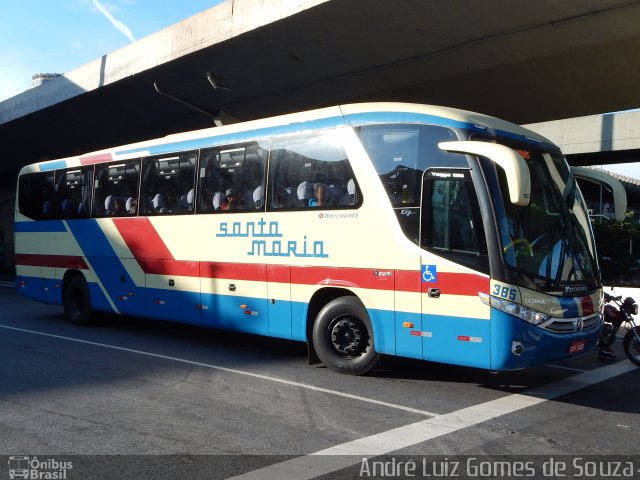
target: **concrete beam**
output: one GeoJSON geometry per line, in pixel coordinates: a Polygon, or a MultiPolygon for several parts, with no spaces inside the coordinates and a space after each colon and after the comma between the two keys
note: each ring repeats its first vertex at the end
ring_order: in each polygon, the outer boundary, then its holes
{"type": "Polygon", "coordinates": [[[329,0],[228,0],[211,8],[148,36],[136,42],[88,63],[57,78],[0,103],[0,125],[80,95],[117,82],[211,46],[221,43],[263,26],[291,16],[323,3],[329,0]]]}
{"type": "Polygon", "coordinates": [[[640,149],[640,111],[612,113],[572,118],[524,125],[527,128],[548,138],[561,148],[566,155],[584,154],[633,150],[640,149]]]}

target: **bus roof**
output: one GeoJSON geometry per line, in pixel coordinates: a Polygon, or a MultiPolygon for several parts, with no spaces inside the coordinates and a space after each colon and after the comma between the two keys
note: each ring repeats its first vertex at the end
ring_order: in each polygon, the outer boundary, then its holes
{"type": "Polygon", "coordinates": [[[172,134],[163,137],[122,146],[113,147],[77,156],[41,162],[24,167],[20,173],[50,170],[160,154],[182,150],[190,150],[223,144],[229,144],[281,134],[318,128],[325,128],[347,124],[354,126],[379,123],[431,123],[490,132],[504,135],[521,137],[552,146],[552,142],[536,133],[510,122],[479,113],[447,107],[407,103],[373,102],[342,105],[266,118],[217,127],[172,134]]]}

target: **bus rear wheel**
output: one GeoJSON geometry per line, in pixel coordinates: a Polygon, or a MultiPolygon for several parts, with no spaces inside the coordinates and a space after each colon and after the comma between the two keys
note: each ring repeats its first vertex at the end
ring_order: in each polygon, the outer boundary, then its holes
{"type": "Polygon", "coordinates": [[[313,328],[313,345],[320,360],[330,369],[339,373],[355,375],[365,374],[373,368],[379,359],[379,355],[375,350],[370,319],[365,308],[359,300],[353,297],[345,296],[333,300],[323,307],[316,318],[313,328]]]}
{"type": "Polygon", "coordinates": [[[89,288],[83,275],[77,274],[69,278],[67,284],[64,289],[63,297],[64,313],[65,317],[72,323],[85,326],[93,324],[93,315],[90,302],[89,288]]]}

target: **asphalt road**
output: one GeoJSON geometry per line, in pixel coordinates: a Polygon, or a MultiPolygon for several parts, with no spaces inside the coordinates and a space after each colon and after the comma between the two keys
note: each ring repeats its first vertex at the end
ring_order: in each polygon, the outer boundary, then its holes
{"type": "MultiPolygon", "coordinates": [[[[18,296],[8,282],[0,282],[0,456],[0,480],[7,478],[28,463],[41,473],[64,472],[66,478],[228,478],[243,474],[247,478],[421,478],[443,472],[451,477],[457,461],[472,478],[511,478],[517,471],[497,472],[491,459],[538,462],[525,472],[543,475],[551,457],[567,463],[571,473],[590,473],[574,459],[592,457],[598,462],[640,453],[640,371],[625,359],[619,343],[614,345],[619,361],[606,364],[593,354],[523,372],[493,374],[485,371],[386,357],[372,374],[362,377],[342,376],[320,366],[307,366],[304,344],[133,318],[107,318],[95,327],[83,328],[65,323],[61,307],[41,304],[18,296]],[[473,466],[468,459],[483,458],[489,463],[473,466]]],[[[633,463],[633,478],[640,478],[640,455],[623,459],[633,463]]]]}

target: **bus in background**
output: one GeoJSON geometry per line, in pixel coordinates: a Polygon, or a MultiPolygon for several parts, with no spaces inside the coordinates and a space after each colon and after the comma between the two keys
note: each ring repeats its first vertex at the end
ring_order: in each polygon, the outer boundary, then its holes
{"type": "MultiPolygon", "coordinates": [[[[638,209],[638,192],[632,183],[630,191],[626,191],[625,187],[621,181],[600,168],[589,168],[571,167],[586,202],[591,219],[596,242],[603,285],[605,289],[611,289],[610,293],[614,296],[640,298],[640,259],[638,253],[640,249],[640,213],[638,209]]],[[[627,181],[634,180],[627,177],[619,176],[627,181]]]]}
{"type": "Polygon", "coordinates": [[[15,225],[17,292],[40,301],[63,305],[66,317],[78,324],[90,324],[96,311],[148,317],[308,342],[311,360],[319,358],[328,368],[342,373],[362,374],[374,367],[381,353],[500,371],[525,368],[590,351],[599,337],[603,296],[593,237],[585,203],[560,149],[544,138],[517,125],[472,112],[417,104],[369,103],[335,107],[187,133],[24,167],[18,177],[15,225]]]}

